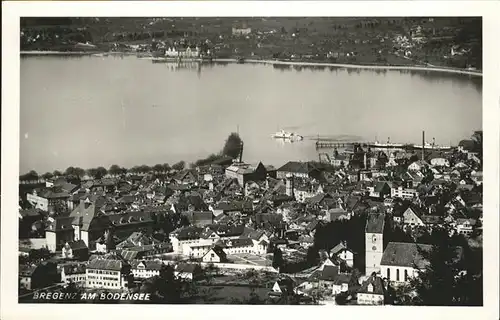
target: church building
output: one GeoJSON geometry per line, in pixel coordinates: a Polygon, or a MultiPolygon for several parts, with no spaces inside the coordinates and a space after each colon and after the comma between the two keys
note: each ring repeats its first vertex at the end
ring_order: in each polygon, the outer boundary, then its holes
{"type": "Polygon", "coordinates": [[[384,248],[383,238],[383,234],[385,223],[385,215],[381,213],[375,213],[368,216],[365,231],[365,274],[369,276],[374,272],[379,274],[380,270],[380,265],[383,254],[384,248]]]}

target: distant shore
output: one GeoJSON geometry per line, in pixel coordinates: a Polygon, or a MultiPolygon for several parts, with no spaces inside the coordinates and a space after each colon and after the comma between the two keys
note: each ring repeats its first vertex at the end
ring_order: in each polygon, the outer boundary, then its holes
{"type": "MultiPolygon", "coordinates": [[[[306,66],[316,66],[358,69],[369,69],[402,70],[429,71],[452,73],[482,77],[482,72],[477,70],[461,69],[435,66],[408,66],[386,65],[374,65],[352,64],[331,63],[323,62],[289,61],[249,59],[244,59],[244,63],[253,63],[273,65],[306,66]]],[[[136,56],[138,53],[118,52],[72,52],[50,51],[20,51],[21,55],[93,55],[101,56],[112,55],[121,55],[136,56]]],[[[230,58],[214,58],[212,62],[220,62],[237,63],[240,59],[230,58]]],[[[141,57],[143,59],[148,59],[168,62],[168,60],[163,58],[141,57]]],[[[202,59],[187,59],[183,61],[194,61],[192,62],[202,61],[202,59]]]]}

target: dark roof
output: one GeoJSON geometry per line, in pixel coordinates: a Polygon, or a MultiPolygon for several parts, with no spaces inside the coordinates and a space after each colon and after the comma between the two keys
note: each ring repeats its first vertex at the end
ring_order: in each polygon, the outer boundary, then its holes
{"type": "Polygon", "coordinates": [[[85,264],[81,263],[83,264],[77,264],[65,265],[63,266],[64,272],[66,275],[77,274],[81,274],[86,272],[86,268],[85,264]]]}
{"type": "Polygon", "coordinates": [[[95,259],[91,261],[90,261],[87,267],[87,269],[92,269],[109,270],[120,271],[122,267],[122,261],[118,260],[99,259],[95,259]]]}
{"type": "MultiPolygon", "coordinates": [[[[222,247],[215,245],[211,250],[218,256],[222,259],[226,259],[226,254],[222,247]]],[[[207,255],[209,251],[210,252],[209,250],[207,253],[207,255]]]]}
{"type": "Polygon", "coordinates": [[[80,240],[75,241],[68,243],[71,248],[74,252],[74,250],[88,249],[88,248],[84,241],[80,239],[80,240]]]}
{"type": "Polygon", "coordinates": [[[247,238],[244,238],[240,239],[234,239],[230,240],[231,242],[231,247],[240,247],[253,246],[253,242],[252,239],[247,238]]]}
{"type": "Polygon", "coordinates": [[[424,224],[438,224],[443,222],[443,218],[441,216],[433,215],[421,215],[420,218],[424,224]]]}
{"type": "Polygon", "coordinates": [[[419,244],[413,243],[390,242],[384,251],[381,261],[381,265],[413,267],[416,266],[419,270],[425,267],[427,263],[425,259],[421,255],[418,250],[430,251],[433,247],[430,245],[419,244]]]}
{"type": "Polygon", "coordinates": [[[138,267],[138,265],[142,263],[145,267],[145,269],[150,270],[160,270],[162,266],[162,265],[161,261],[149,260],[134,260],[130,262],[132,268],[134,268],[134,269],[138,267]]]}
{"type": "Polygon", "coordinates": [[[87,202],[83,201],[70,213],[70,217],[73,217],[75,222],[76,223],[80,224],[82,230],[88,230],[89,226],[93,219],[96,214],[96,208],[95,203],[91,202],[87,202]]]}
{"type": "Polygon", "coordinates": [[[191,264],[181,263],[177,265],[175,269],[175,272],[190,273],[194,273],[196,270],[198,266],[195,264],[191,264]]]}
{"type": "Polygon", "coordinates": [[[459,143],[459,147],[461,147],[465,150],[466,150],[470,151],[474,149],[475,145],[474,141],[473,140],[469,140],[465,139],[467,140],[461,140],[459,143]]]}
{"type": "Polygon", "coordinates": [[[385,186],[387,185],[388,189],[390,189],[389,185],[384,181],[379,182],[381,181],[377,182],[374,188],[374,192],[382,192],[385,186]]]}
{"type": "Polygon", "coordinates": [[[20,215],[24,218],[29,217],[38,217],[42,214],[41,213],[38,209],[29,209],[25,210],[21,210],[19,211],[20,215]]]}
{"type": "Polygon", "coordinates": [[[367,220],[366,225],[365,232],[370,233],[383,233],[385,222],[385,215],[383,214],[369,214],[367,220]]]}
{"type": "Polygon", "coordinates": [[[325,266],[322,271],[321,275],[319,277],[320,280],[329,281],[335,281],[339,274],[339,267],[337,266],[325,266]]]}
{"type": "Polygon", "coordinates": [[[364,281],[359,290],[358,293],[362,293],[373,294],[384,295],[385,291],[383,280],[379,277],[370,276],[367,280],[364,281]],[[370,292],[368,288],[370,284],[373,288],[374,289],[370,292]]]}
{"type": "Polygon", "coordinates": [[[74,218],[70,216],[71,217],[60,217],[56,218],[51,222],[49,223],[47,229],[46,227],[46,231],[57,232],[67,230],[72,230],[72,226],[74,218]]]}
{"type": "Polygon", "coordinates": [[[278,171],[285,172],[300,173],[304,173],[308,174],[318,169],[315,166],[308,162],[289,161],[289,162],[284,165],[278,169],[276,170],[278,171]]]}

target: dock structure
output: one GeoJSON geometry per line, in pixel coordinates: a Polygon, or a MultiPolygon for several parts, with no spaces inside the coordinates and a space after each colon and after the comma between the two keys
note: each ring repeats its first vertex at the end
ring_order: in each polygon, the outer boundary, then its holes
{"type": "Polygon", "coordinates": [[[368,146],[368,143],[364,141],[316,141],[316,149],[331,148],[342,148],[355,145],[360,145],[358,146],[364,147],[368,146]]]}

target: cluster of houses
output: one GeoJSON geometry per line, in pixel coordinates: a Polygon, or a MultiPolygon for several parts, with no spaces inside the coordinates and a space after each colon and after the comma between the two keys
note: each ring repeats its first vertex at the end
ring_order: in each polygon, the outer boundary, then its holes
{"type": "MultiPolygon", "coordinates": [[[[133,174],[69,182],[63,177],[56,178],[26,193],[19,209],[20,234],[27,239],[20,240],[20,254],[27,255],[30,249],[47,248],[56,258],[55,267],[64,283],[74,282],[91,289],[126,290],[130,273],[139,280],[159,275],[166,254],[178,257],[174,264],[176,275],[185,279],[195,279],[201,265],[213,264],[271,268],[271,248],[280,248],[285,254],[304,253],[314,244],[314,234],[319,226],[368,213],[365,235],[365,252],[355,252],[344,242],[333,248],[321,265],[306,272],[295,285],[295,291],[305,293],[321,288],[328,296],[356,292],[358,304],[384,304],[384,294],[388,284],[406,283],[426,264],[419,256],[417,247],[428,248],[416,243],[383,242],[387,217],[397,226],[410,233],[444,224],[450,225],[456,233],[469,237],[481,230],[482,216],[482,183],[481,158],[469,141],[463,141],[457,149],[445,152],[434,151],[417,155],[403,151],[387,150],[363,151],[360,147],[342,152],[335,151],[328,163],[291,161],[278,168],[261,163],[251,164],[225,159],[191,169],[133,174]],[[360,270],[365,276],[353,282],[351,276],[355,255],[365,255],[365,270],[360,270]],[[177,219],[166,233],[162,229],[166,221],[173,221],[177,219]]],[[[30,283],[37,266],[29,263],[20,267],[20,282],[25,288],[33,289],[30,283]]]]}

